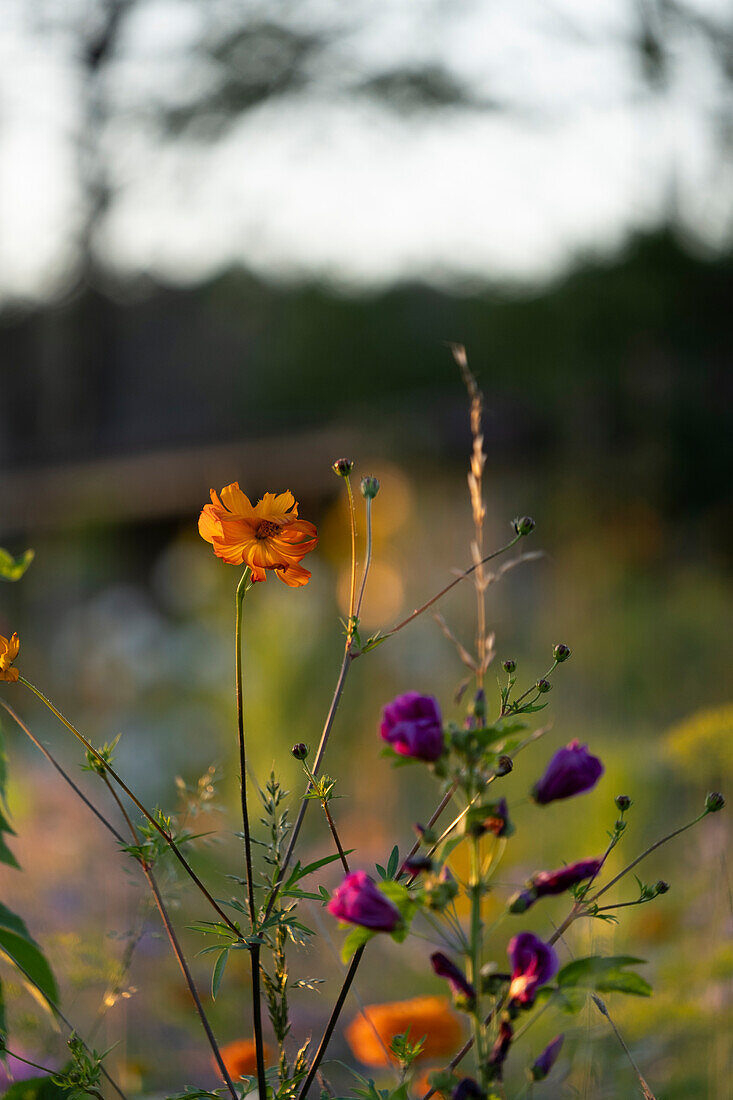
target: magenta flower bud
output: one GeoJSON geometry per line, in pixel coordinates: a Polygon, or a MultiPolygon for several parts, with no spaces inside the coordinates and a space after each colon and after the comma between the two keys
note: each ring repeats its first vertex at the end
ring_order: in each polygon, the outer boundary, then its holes
{"type": "Polygon", "coordinates": [[[600,760],[588,752],[587,746],[581,745],[576,739],[556,752],[550,761],[544,775],[535,785],[532,791],[532,796],[537,803],[544,804],[588,791],[594,787],[603,773],[604,768],[600,760]]]}
{"type": "Polygon", "coordinates": [[[465,1077],[458,1084],[451,1093],[451,1100],[486,1100],[486,1095],[479,1085],[473,1078],[465,1077]]]}
{"type": "Polygon", "coordinates": [[[418,853],[413,856],[407,857],[403,863],[401,868],[402,872],[414,876],[423,872],[432,870],[433,866],[433,861],[426,855],[418,853]]]}
{"type": "Polygon", "coordinates": [[[508,907],[509,912],[516,914],[521,914],[527,911],[534,903],[537,899],[537,895],[533,889],[529,888],[518,893],[510,900],[508,907]]]}
{"type": "Polygon", "coordinates": [[[392,932],[400,925],[402,918],[398,909],[377,887],[365,871],[355,871],[346,875],[341,885],[335,890],[327,907],[330,913],[342,921],[359,925],[374,931],[392,932]]]}
{"type": "Polygon", "coordinates": [[[586,879],[595,877],[602,866],[602,861],[598,859],[586,859],[574,863],[555,871],[544,871],[533,875],[530,884],[538,897],[559,894],[586,879]]]}
{"type": "Polygon", "coordinates": [[[444,744],[441,713],[437,702],[432,696],[423,696],[415,692],[409,692],[398,697],[384,707],[380,731],[382,739],[390,744],[398,754],[433,763],[442,755],[444,744]]]}
{"type": "Polygon", "coordinates": [[[505,1017],[500,1024],[498,1037],[495,1043],[488,1060],[489,1076],[491,1080],[502,1080],[503,1074],[503,1066],[510,1048],[513,1037],[513,1030],[510,1022],[505,1017]]]}
{"type": "Polygon", "coordinates": [[[508,994],[509,1000],[514,1000],[524,1006],[532,1006],[538,988],[550,981],[557,971],[559,965],[557,957],[552,947],[530,932],[523,932],[512,938],[507,949],[512,968],[511,981],[508,994]]]}
{"type": "Polygon", "coordinates": [[[430,958],[431,964],[436,975],[447,980],[452,992],[455,997],[464,997],[472,1004],[475,1000],[475,990],[473,986],[467,979],[463,971],[444,954],[440,952],[434,952],[430,958]]]}
{"type": "Polygon", "coordinates": [[[558,1057],[564,1041],[564,1035],[562,1034],[552,1040],[539,1056],[530,1069],[531,1078],[535,1081],[543,1080],[547,1077],[558,1057]]]}

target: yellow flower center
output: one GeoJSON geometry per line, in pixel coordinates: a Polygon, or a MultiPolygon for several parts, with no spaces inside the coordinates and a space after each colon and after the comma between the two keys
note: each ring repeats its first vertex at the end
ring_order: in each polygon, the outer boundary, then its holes
{"type": "Polygon", "coordinates": [[[266,539],[278,534],[280,530],[280,525],[272,521],[266,520],[261,520],[255,531],[255,537],[258,539],[266,539]]]}

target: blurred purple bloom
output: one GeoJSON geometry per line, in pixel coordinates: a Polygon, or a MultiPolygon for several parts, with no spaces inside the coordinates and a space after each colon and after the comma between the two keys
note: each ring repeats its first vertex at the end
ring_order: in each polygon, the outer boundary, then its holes
{"type": "Polygon", "coordinates": [[[582,793],[594,787],[605,770],[600,760],[589,753],[586,746],[581,745],[577,740],[573,740],[565,747],[557,751],[549,763],[544,775],[534,787],[532,793],[534,800],[541,805],[582,793]]]}
{"type": "Polygon", "coordinates": [[[340,920],[359,925],[374,931],[392,932],[402,922],[401,914],[395,905],[380,891],[365,871],[355,871],[346,875],[341,885],[335,890],[327,907],[330,913],[340,920]]]}
{"type": "Polygon", "coordinates": [[[503,1072],[503,1066],[513,1039],[513,1030],[511,1025],[507,1019],[502,1019],[500,1024],[498,1037],[495,1043],[488,1060],[488,1064],[490,1075],[490,1079],[502,1081],[503,1072]]]}
{"type": "Polygon", "coordinates": [[[472,1003],[475,999],[475,990],[473,986],[467,979],[462,970],[457,966],[444,954],[440,952],[436,952],[431,955],[430,960],[435,974],[447,980],[454,995],[465,997],[472,1003]]]}
{"type": "Polygon", "coordinates": [[[380,731],[382,739],[389,743],[398,754],[429,762],[437,760],[442,755],[444,744],[441,713],[437,701],[431,696],[424,696],[414,692],[409,692],[398,697],[384,707],[380,731]]]}
{"type": "Polygon", "coordinates": [[[460,1081],[451,1094],[451,1100],[485,1100],[485,1094],[479,1085],[473,1078],[465,1077],[460,1081]]]}
{"type": "Polygon", "coordinates": [[[532,877],[531,884],[538,897],[562,893],[570,887],[596,875],[602,864],[602,859],[587,859],[578,861],[555,871],[546,871],[537,873],[532,877]]]}
{"type": "Polygon", "coordinates": [[[512,968],[511,981],[508,998],[528,1007],[533,1004],[537,989],[548,982],[557,972],[559,964],[552,946],[546,943],[530,932],[523,932],[512,938],[507,949],[512,968]]]}
{"type": "Polygon", "coordinates": [[[574,863],[555,871],[543,871],[532,876],[527,889],[517,894],[511,901],[509,907],[511,913],[523,913],[539,898],[545,896],[559,894],[585,880],[594,878],[602,866],[602,859],[586,859],[574,863]]]}
{"type": "Polygon", "coordinates": [[[43,1071],[27,1064],[13,1055],[7,1054],[5,1058],[5,1066],[0,1062],[0,1092],[5,1093],[13,1083],[44,1076],[43,1071]]]}
{"type": "Polygon", "coordinates": [[[558,1057],[564,1041],[564,1035],[562,1034],[552,1040],[539,1056],[532,1066],[530,1072],[533,1080],[537,1081],[542,1080],[547,1077],[558,1057]]]}

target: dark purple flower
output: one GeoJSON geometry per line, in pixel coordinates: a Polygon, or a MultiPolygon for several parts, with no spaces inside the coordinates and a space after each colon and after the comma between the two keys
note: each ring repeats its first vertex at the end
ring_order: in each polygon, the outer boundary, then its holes
{"type": "Polygon", "coordinates": [[[602,859],[585,859],[555,871],[545,871],[537,873],[530,879],[527,889],[517,894],[510,903],[509,910],[514,913],[523,913],[540,897],[558,894],[587,879],[595,877],[602,865],[602,859]]]}
{"type": "Polygon", "coordinates": [[[509,1021],[505,1017],[500,1024],[498,1037],[495,1043],[488,1060],[489,1075],[491,1080],[502,1080],[504,1063],[508,1054],[513,1038],[513,1030],[509,1021]]]}
{"type": "Polygon", "coordinates": [[[532,877],[531,884],[538,897],[558,894],[587,879],[595,877],[602,865],[602,859],[585,859],[566,866],[558,870],[539,872],[532,877]]]}
{"type": "Polygon", "coordinates": [[[432,870],[433,863],[429,856],[417,852],[415,855],[407,857],[403,863],[401,868],[402,872],[410,875],[413,877],[423,872],[432,870]]]}
{"type": "Polygon", "coordinates": [[[439,976],[447,980],[455,997],[464,997],[470,1002],[475,1002],[475,990],[473,986],[467,979],[462,970],[457,966],[444,954],[440,952],[436,952],[431,955],[430,959],[434,972],[439,976]]]}
{"type": "Polygon", "coordinates": [[[486,1095],[479,1085],[473,1078],[464,1077],[453,1090],[451,1096],[451,1100],[485,1100],[486,1095]]]}
{"type": "Polygon", "coordinates": [[[523,932],[512,938],[508,946],[507,951],[512,967],[511,982],[508,995],[510,1001],[515,999],[520,1005],[532,1006],[537,989],[548,982],[557,972],[559,964],[553,948],[530,932],[523,932]]]}
{"type": "Polygon", "coordinates": [[[409,692],[398,697],[384,708],[380,731],[382,739],[389,743],[398,754],[429,762],[437,760],[442,755],[444,744],[441,713],[437,702],[432,696],[424,696],[414,692],[409,692]]]}
{"type": "Polygon", "coordinates": [[[547,1077],[558,1057],[564,1041],[564,1035],[561,1034],[552,1040],[539,1056],[530,1069],[530,1073],[534,1081],[542,1080],[547,1077]]]}
{"type": "Polygon", "coordinates": [[[573,740],[565,747],[557,751],[549,763],[544,775],[534,787],[532,793],[534,800],[541,805],[582,793],[593,788],[605,770],[600,760],[589,753],[586,746],[581,745],[577,740],[573,740]]]}
{"type": "Polygon", "coordinates": [[[401,922],[401,914],[395,905],[380,891],[365,871],[355,871],[346,875],[341,885],[335,890],[327,907],[330,913],[340,920],[359,925],[374,931],[393,932],[401,922]]]}

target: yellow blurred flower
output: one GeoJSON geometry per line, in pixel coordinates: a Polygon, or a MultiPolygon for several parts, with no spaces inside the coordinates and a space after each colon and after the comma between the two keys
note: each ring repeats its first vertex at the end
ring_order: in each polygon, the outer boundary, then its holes
{"type": "Polygon", "coordinates": [[[13,682],[17,682],[19,677],[18,670],[12,667],[13,662],[17,658],[19,650],[19,641],[17,633],[13,633],[10,639],[6,639],[4,636],[0,635],[0,681],[13,682]]]}
{"type": "Polygon", "coordinates": [[[363,1013],[355,1018],[346,1029],[346,1038],[355,1056],[364,1064],[371,1066],[384,1066],[390,1064],[384,1048],[388,1048],[393,1037],[409,1030],[411,1041],[426,1038],[419,1058],[424,1061],[439,1059],[454,1054],[462,1039],[462,1027],[460,1019],[450,1006],[449,999],[442,997],[419,997],[410,1000],[366,1006],[363,1013]]]}
{"type": "MultiPolygon", "coordinates": [[[[238,1039],[222,1047],[220,1052],[226,1068],[233,1080],[237,1080],[243,1076],[253,1076],[257,1073],[256,1060],[256,1052],[254,1040],[250,1039],[238,1039]]],[[[263,1053],[266,1065],[271,1055],[270,1049],[265,1045],[263,1053]]]]}
{"type": "Polygon", "coordinates": [[[266,570],[274,570],[286,585],[296,587],[306,585],[312,574],[299,564],[304,555],[316,547],[318,541],[316,528],[312,523],[298,518],[298,507],[292,494],[288,492],[278,494],[268,493],[254,506],[236,482],[224,487],[220,497],[211,489],[211,504],[204,506],[199,519],[199,532],[204,539],[211,543],[217,556],[231,564],[246,564],[250,568],[253,581],[266,581],[266,570]]]}
{"type": "Polygon", "coordinates": [[[669,730],[666,736],[666,741],[670,754],[688,769],[705,776],[712,773],[729,774],[733,768],[733,703],[727,703],[715,707],[699,710],[669,730]]]}

